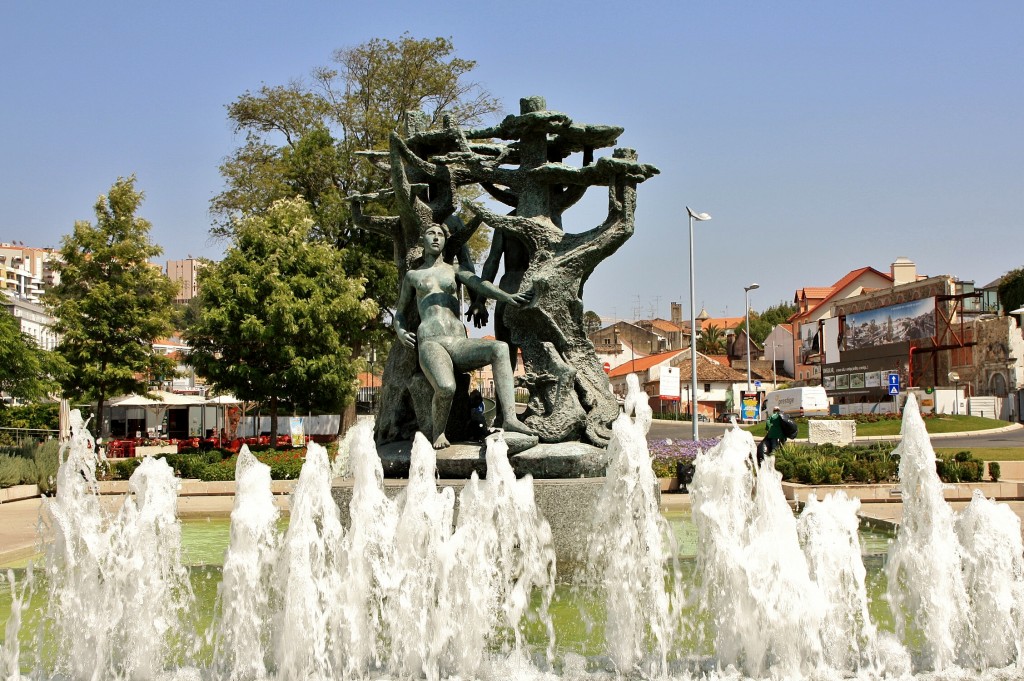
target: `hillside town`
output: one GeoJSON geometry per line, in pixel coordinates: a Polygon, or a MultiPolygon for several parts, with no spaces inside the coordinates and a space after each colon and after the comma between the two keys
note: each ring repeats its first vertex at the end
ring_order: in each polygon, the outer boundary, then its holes
{"type": "MultiPolygon", "coordinates": [[[[889,394],[886,376],[895,373],[904,387],[900,399],[913,392],[924,410],[946,413],[976,414],[1013,422],[1020,421],[1024,394],[1024,339],[1021,331],[1024,308],[1006,310],[998,298],[1000,279],[980,285],[952,274],[934,275],[921,274],[912,260],[899,256],[886,271],[867,266],[842,274],[831,285],[799,281],[791,299],[794,312],[760,339],[746,334],[745,317],[715,317],[701,309],[693,331],[680,302],[671,301],[669,318],[618,320],[591,330],[588,336],[617,396],[625,396],[626,376],[636,373],[656,413],[688,417],[693,408],[699,419],[712,421],[739,412],[744,393],[756,393],[758,404],[777,387],[824,386],[835,414],[897,411],[900,403],[889,394]],[[688,379],[693,373],[690,346],[696,338],[696,390],[688,379]],[[661,379],[665,368],[674,368],[678,385],[669,386],[661,379]]],[[[43,293],[59,281],[53,266],[59,251],[3,241],[0,250],[5,310],[19,320],[20,328],[42,348],[51,351],[59,340],[52,329],[53,320],[42,303],[43,293]]],[[[188,344],[177,333],[153,342],[153,351],[176,359],[177,371],[153,387],[180,394],[205,395],[208,386],[187,362],[188,344]]],[[[150,264],[176,286],[174,305],[185,306],[198,296],[202,260],[191,258],[150,264]]],[[[370,409],[379,389],[383,362],[371,363],[360,375],[359,402],[370,409]]],[[[493,397],[494,379],[486,368],[472,375],[474,387],[493,397]]],[[[773,292],[774,297],[786,299],[788,292],[773,292]]],[[[516,375],[524,375],[521,361],[516,375]]]]}

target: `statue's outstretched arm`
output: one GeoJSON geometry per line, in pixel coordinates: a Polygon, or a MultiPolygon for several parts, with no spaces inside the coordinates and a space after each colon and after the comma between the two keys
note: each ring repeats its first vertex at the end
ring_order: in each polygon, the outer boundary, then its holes
{"type": "Polygon", "coordinates": [[[528,304],[533,298],[532,290],[512,294],[505,292],[490,282],[483,280],[479,277],[465,270],[456,270],[456,278],[469,289],[481,296],[494,299],[517,307],[528,304]]]}

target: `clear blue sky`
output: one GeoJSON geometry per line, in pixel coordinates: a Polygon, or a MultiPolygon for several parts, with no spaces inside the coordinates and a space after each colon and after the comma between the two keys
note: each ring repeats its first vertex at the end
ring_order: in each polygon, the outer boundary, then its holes
{"type": "MultiPolygon", "coordinates": [[[[175,2],[11,2],[0,6],[0,127],[6,134],[0,172],[0,240],[55,247],[77,219],[93,220],[92,204],[118,177],[135,173],[147,198],[139,214],[153,223],[152,237],[173,260],[190,254],[218,258],[224,245],[208,241],[208,200],[222,188],[217,166],[241,141],[229,127],[224,106],[248,89],[285,83],[329,62],[333,50],[378,38],[452,36],[460,56],[479,62],[473,76],[514,112],[522,95],[544,94],[550,107],[582,121],[625,126],[621,142],[663,172],[640,187],[636,234],[588,283],[583,303],[606,317],[669,316],[669,300],[689,301],[686,203],[714,217],[697,227],[696,300],[714,315],[742,315],[744,285],[761,283],[750,299],[755,310],[792,298],[795,288],[830,284],[855,267],[872,266],[884,272],[897,256],[909,256],[926,275],[951,274],[983,284],[1024,263],[1024,2],[871,1],[853,2],[513,2],[494,12],[488,2],[256,2],[179,0],[175,2]]],[[[569,231],[587,230],[602,221],[606,199],[598,190],[565,217],[569,231]]]]}

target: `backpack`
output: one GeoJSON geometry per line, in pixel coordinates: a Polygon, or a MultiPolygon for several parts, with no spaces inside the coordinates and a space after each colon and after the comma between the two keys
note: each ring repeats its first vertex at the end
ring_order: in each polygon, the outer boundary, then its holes
{"type": "Polygon", "coordinates": [[[798,426],[793,419],[784,413],[781,417],[781,427],[784,435],[788,440],[796,437],[798,433],[798,426]]]}

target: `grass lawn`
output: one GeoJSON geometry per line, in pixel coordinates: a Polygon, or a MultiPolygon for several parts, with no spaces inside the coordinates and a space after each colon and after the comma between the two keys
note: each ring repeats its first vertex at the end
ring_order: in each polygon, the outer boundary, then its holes
{"type": "MultiPolygon", "coordinates": [[[[948,433],[974,431],[994,429],[1006,426],[1008,422],[974,416],[942,415],[934,418],[925,419],[926,430],[930,433],[948,433]]],[[[858,423],[856,429],[857,436],[889,436],[898,437],[902,423],[898,420],[893,419],[868,423],[858,423]]],[[[756,437],[763,437],[767,426],[763,422],[747,428],[756,437]]],[[[808,423],[799,423],[799,431],[798,438],[808,438],[808,423]]]]}
{"type": "Polygon", "coordinates": [[[973,457],[985,461],[1024,461],[1024,448],[1016,448],[1012,447],[1002,448],[991,448],[977,447],[965,448],[961,447],[957,448],[935,447],[936,455],[942,457],[951,456],[961,451],[969,451],[973,457]]]}

